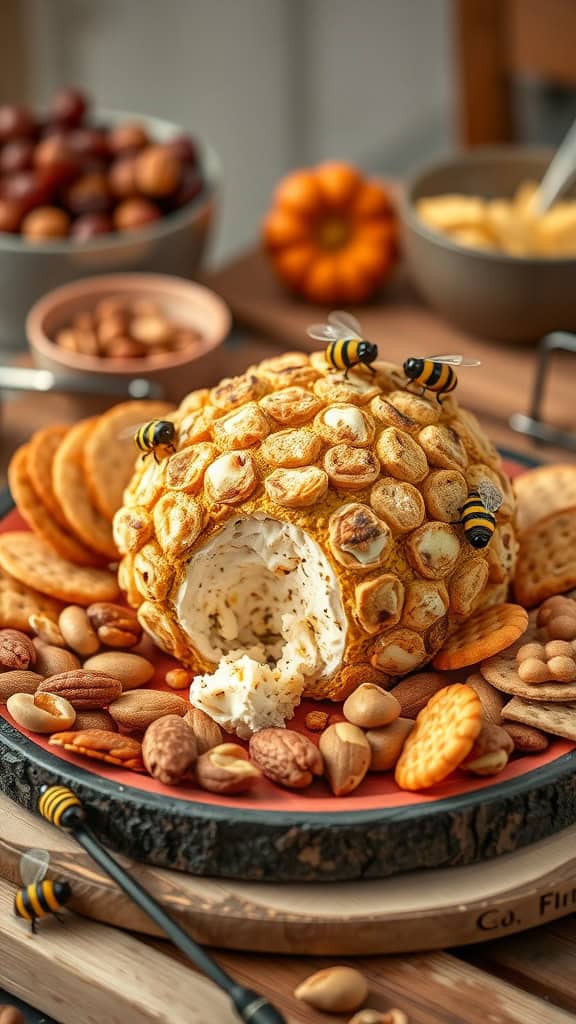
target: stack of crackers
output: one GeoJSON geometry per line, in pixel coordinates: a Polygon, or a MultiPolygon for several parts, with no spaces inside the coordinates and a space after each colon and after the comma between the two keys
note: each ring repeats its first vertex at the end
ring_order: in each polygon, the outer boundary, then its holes
{"type": "Polygon", "coordinates": [[[0,626],[28,630],[28,616],[41,611],[56,620],[64,603],[88,604],[100,600],[113,600],[119,596],[115,565],[119,558],[112,532],[113,515],[122,503],[123,493],[132,475],[137,454],[132,434],[143,422],[169,414],[173,407],[165,403],[141,401],[119,404],[101,416],[83,420],[74,425],[55,425],[36,432],[28,443],[18,449],[11,460],[8,473],[10,490],[19,512],[32,531],[11,531],[0,534],[0,626]]]}

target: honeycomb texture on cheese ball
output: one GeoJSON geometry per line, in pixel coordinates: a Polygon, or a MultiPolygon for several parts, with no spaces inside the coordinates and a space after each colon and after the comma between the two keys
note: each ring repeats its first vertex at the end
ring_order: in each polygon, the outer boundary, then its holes
{"type": "Polygon", "coordinates": [[[402,387],[403,371],[391,364],[381,364],[373,378],[363,366],[350,372],[348,379],[328,367],[322,351],[310,355],[291,352],[249,368],[243,375],[187,396],[173,416],[178,432],[177,451],[157,464],[152,457],[139,461],[114,524],[114,537],[123,556],[118,578],[142,624],[160,646],[200,673],[213,671],[215,665],[204,662],[179,624],[173,601],[194,553],[233,517],[263,515],[295,524],[309,534],[325,553],[339,582],[348,628],[345,660],[334,677],[319,679],[304,691],[310,697],[340,699],[365,677],[382,681],[411,672],[430,660],[453,628],[477,608],[500,600],[514,571],[517,549],[514,527],[514,497],[496,449],[482,432],[474,416],[460,408],[453,393],[438,402],[435,395],[420,395],[402,387]],[[497,484],[505,497],[489,547],[473,550],[455,519],[468,491],[484,477],[497,484]]]}

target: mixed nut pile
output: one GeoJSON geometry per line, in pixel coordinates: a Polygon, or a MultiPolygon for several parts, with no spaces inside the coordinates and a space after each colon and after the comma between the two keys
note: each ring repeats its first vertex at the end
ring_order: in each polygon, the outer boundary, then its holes
{"type": "Polygon", "coordinates": [[[108,359],[119,359],[148,357],[161,359],[167,353],[191,348],[199,343],[201,336],[194,328],[178,323],[164,313],[157,303],[144,299],[130,303],[118,298],[110,297],[100,301],[91,309],[77,313],[71,322],[56,333],[54,340],[57,345],[65,350],[108,359]]]}
{"type": "Polygon", "coordinates": [[[186,134],[161,144],[154,141],[145,126],[137,121],[110,126],[89,122],[89,99],[77,89],[67,88],[54,97],[45,118],[36,117],[25,105],[3,104],[0,108],[0,232],[19,233],[29,242],[40,243],[69,237],[76,242],[84,242],[115,231],[125,232],[139,229],[188,204],[200,193],[202,186],[196,143],[186,134]]]}

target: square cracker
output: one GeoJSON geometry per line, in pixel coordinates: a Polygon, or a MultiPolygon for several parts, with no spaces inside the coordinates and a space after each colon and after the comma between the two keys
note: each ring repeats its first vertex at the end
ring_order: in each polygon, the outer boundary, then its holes
{"type": "Polygon", "coordinates": [[[515,698],[503,708],[502,716],[504,720],[514,721],[535,727],[545,732],[571,740],[576,741],[576,702],[571,702],[566,704],[537,702],[515,698]]]}
{"type": "Polygon", "coordinates": [[[530,608],[540,603],[550,596],[564,593],[576,585],[576,506],[549,515],[525,531],[520,537],[520,550],[515,572],[514,587],[517,600],[525,607],[530,608]]]}

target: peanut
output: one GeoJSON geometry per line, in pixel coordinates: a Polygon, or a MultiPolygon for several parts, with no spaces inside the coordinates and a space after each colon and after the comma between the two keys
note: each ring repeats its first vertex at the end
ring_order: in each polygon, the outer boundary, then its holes
{"type": "Polygon", "coordinates": [[[126,691],[141,687],[151,680],[154,673],[154,667],[152,663],[142,656],[131,652],[107,651],[95,655],[84,662],[84,668],[94,671],[104,673],[120,680],[123,690],[126,691]]]}
{"type": "Polygon", "coordinates": [[[47,677],[78,669],[80,669],[81,665],[79,658],[72,652],[61,647],[47,644],[37,638],[33,641],[36,651],[36,669],[42,676],[47,677]]]}
{"type": "Polygon", "coordinates": [[[100,644],[98,637],[91,625],[85,609],[75,605],[69,605],[60,614],[58,624],[67,645],[80,655],[86,657],[94,654],[98,651],[100,644]]]}
{"type": "Polygon", "coordinates": [[[556,656],[549,659],[547,665],[550,676],[556,681],[568,683],[576,680],[576,663],[571,657],[561,656],[556,656]]]}
{"type": "Polygon", "coordinates": [[[11,696],[7,702],[7,709],[16,723],[23,728],[33,732],[49,734],[68,729],[74,725],[76,713],[73,707],[65,698],[48,693],[38,693],[34,695],[27,693],[18,693],[11,696]]]}
{"type": "Polygon", "coordinates": [[[335,966],[317,972],[307,978],[293,991],[296,998],[321,1011],[335,1013],[342,1013],[356,1011],[366,999],[368,992],[368,986],[364,975],[354,968],[343,966],[335,966]]]}
{"type": "Polygon", "coordinates": [[[29,616],[28,622],[31,628],[42,641],[47,644],[59,647],[66,647],[66,642],[57,623],[44,613],[36,613],[29,616]]]}
{"type": "Polygon", "coordinates": [[[542,683],[550,680],[550,674],[547,666],[545,662],[537,658],[529,657],[518,666],[518,675],[523,682],[532,683],[542,683]]]}
{"type": "Polygon", "coordinates": [[[261,778],[261,774],[257,767],[251,763],[245,750],[237,744],[229,743],[224,743],[207,751],[199,757],[196,766],[196,777],[199,785],[208,791],[219,793],[232,794],[243,792],[253,787],[256,782],[261,778]]]}
{"type": "Polygon", "coordinates": [[[357,726],[368,729],[381,727],[389,724],[399,717],[401,713],[401,705],[395,696],[373,683],[363,683],[345,701],[343,707],[343,714],[348,721],[357,726]]]}
{"type": "Polygon", "coordinates": [[[368,771],[373,772],[389,771],[393,769],[399,757],[407,737],[415,725],[414,721],[404,718],[397,718],[394,722],[382,728],[366,731],[366,738],[371,748],[371,761],[368,771]]]}

